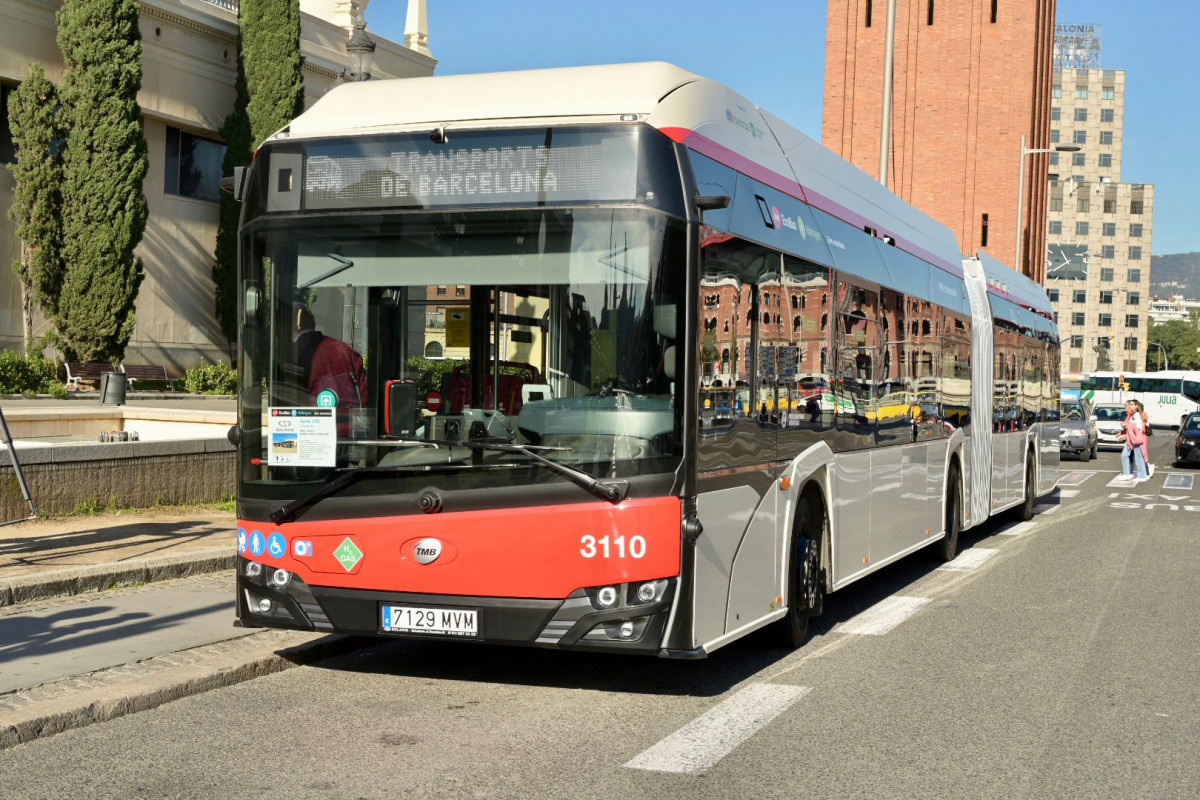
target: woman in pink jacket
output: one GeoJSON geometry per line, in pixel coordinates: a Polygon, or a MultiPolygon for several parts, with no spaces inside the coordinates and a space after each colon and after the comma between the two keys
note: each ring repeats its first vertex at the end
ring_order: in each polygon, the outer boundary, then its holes
{"type": "Polygon", "coordinates": [[[1123,424],[1124,434],[1124,448],[1122,452],[1122,480],[1143,480],[1148,478],[1146,450],[1146,423],[1144,414],[1138,411],[1136,400],[1128,400],[1125,405],[1127,414],[1123,424]]]}

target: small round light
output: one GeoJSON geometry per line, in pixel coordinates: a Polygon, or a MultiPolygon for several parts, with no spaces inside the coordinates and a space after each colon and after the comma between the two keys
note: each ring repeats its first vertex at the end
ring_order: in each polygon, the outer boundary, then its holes
{"type": "Polygon", "coordinates": [[[656,585],[652,582],[642,584],[638,587],[637,594],[639,601],[646,603],[652,602],[655,598],[657,594],[656,585]]]}
{"type": "Polygon", "coordinates": [[[621,638],[627,639],[633,636],[634,626],[631,621],[626,621],[621,624],[619,631],[621,638]]]}
{"type": "Polygon", "coordinates": [[[273,601],[268,598],[264,598],[259,601],[258,606],[260,613],[270,613],[273,607],[273,601]]]}
{"type": "Polygon", "coordinates": [[[248,577],[258,577],[262,572],[262,564],[252,561],[246,563],[245,574],[248,577]]]}
{"type": "Polygon", "coordinates": [[[271,577],[271,582],[276,586],[281,587],[286,586],[290,579],[290,573],[285,570],[275,570],[271,577]]]}
{"type": "Polygon", "coordinates": [[[617,598],[617,592],[615,588],[610,586],[600,588],[597,594],[597,599],[601,606],[610,607],[616,604],[617,598]]]}

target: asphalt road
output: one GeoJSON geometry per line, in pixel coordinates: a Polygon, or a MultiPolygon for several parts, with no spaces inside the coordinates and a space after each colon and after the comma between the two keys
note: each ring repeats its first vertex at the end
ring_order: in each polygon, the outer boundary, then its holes
{"type": "Polygon", "coordinates": [[[391,640],[347,656],[285,672],[0,752],[0,783],[5,797],[113,797],[698,798],[1192,798],[1200,796],[1200,608],[1195,577],[1200,569],[1200,487],[1168,488],[1170,435],[1151,440],[1156,477],[1135,487],[1109,487],[1119,465],[1115,452],[1085,464],[1065,461],[1061,505],[1046,505],[1033,523],[994,522],[964,535],[964,555],[954,571],[937,568],[919,554],[832,596],[811,640],[795,653],[773,649],[758,638],[737,643],[698,663],[391,640]]]}

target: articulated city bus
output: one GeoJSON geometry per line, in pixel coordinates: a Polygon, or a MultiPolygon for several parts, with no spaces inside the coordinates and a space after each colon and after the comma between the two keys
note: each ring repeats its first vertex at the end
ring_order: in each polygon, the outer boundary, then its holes
{"type": "Polygon", "coordinates": [[[816,143],[727,88],[665,63],[354,83],[338,87],[262,146],[237,194],[242,197],[238,458],[238,619],[248,625],[697,658],[766,625],[787,645],[798,647],[827,595],[923,547],[943,561],[955,557],[960,531],[1014,506],[1027,517],[1057,476],[1058,351],[1051,308],[1041,288],[983,254],[963,258],[952,234],[816,143]]]}
{"type": "Polygon", "coordinates": [[[1152,427],[1178,427],[1182,418],[1200,409],[1200,371],[1171,370],[1145,373],[1095,372],[1085,374],[1080,383],[1081,395],[1093,404],[1106,403],[1122,403],[1128,399],[1136,399],[1142,402],[1152,427]]]}

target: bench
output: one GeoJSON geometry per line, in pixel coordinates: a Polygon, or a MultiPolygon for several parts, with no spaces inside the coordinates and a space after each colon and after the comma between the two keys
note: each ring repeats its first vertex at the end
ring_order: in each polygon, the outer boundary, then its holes
{"type": "Polygon", "coordinates": [[[167,374],[165,367],[161,365],[122,364],[121,371],[127,375],[127,380],[131,387],[137,381],[151,381],[166,383],[174,392],[174,386],[167,374]]]}
{"type": "Polygon", "coordinates": [[[86,381],[98,382],[103,374],[117,371],[112,365],[104,362],[67,362],[66,367],[66,386],[73,386],[77,391],[80,387],[80,381],[86,381]]]}

